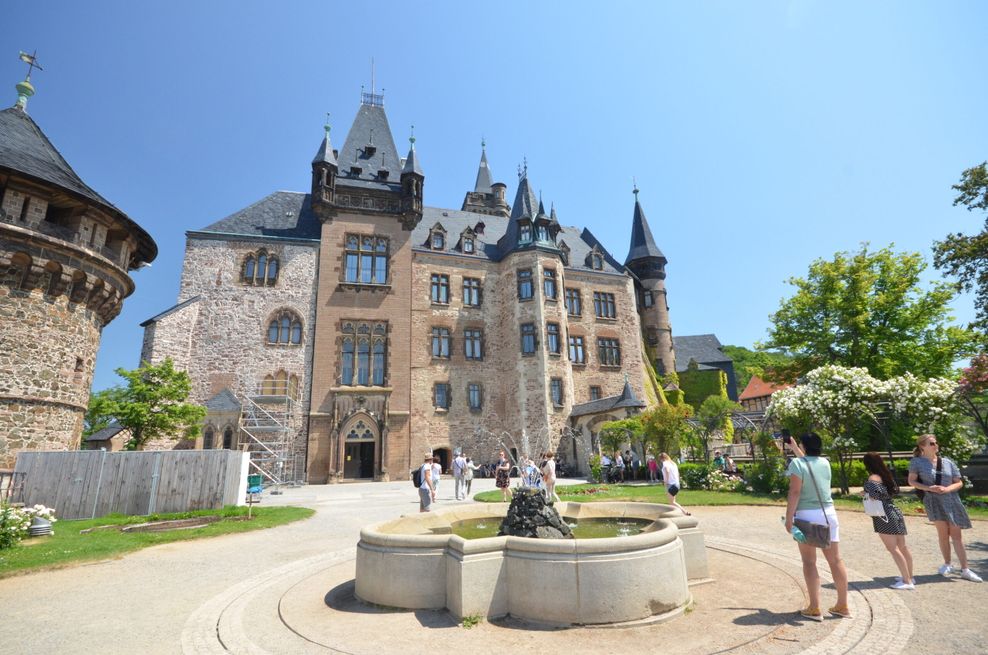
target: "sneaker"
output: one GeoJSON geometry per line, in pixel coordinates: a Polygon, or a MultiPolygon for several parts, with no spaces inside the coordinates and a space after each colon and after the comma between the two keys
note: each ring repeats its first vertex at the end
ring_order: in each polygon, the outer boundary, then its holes
{"type": "Polygon", "coordinates": [[[953,572],[953,567],[949,564],[944,564],[938,568],[938,573],[942,576],[946,576],[953,572]]]}
{"type": "Polygon", "coordinates": [[[974,582],[983,582],[982,578],[968,568],[966,568],[961,570],[960,577],[966,580],[974,582]]]}
{"type": "Polygon", "coordinates": [[[852,618],[849,608],[845,607],[833,606],[828,611],[832,614],[844,618],[848,619],[852,618]]]}
{"type": "Polygon", "coordinates": [[[821,622],[824,620],[824,616],[822,612],[818,609],[812,608],[806,608],[799,611],[799,613],[802,617],[810,619],[816,621],[821,622]]]}
{"type": "Polygon", "coordinates": [[[892,589],[899,590],[915,590],[915,585],[910,583],[903,582],[901,578],[889,587],[892,589]]]}

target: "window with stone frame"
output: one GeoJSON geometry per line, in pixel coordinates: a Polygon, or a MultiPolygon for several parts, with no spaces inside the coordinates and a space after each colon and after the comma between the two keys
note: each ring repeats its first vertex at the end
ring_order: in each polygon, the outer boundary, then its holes
{"type": "Polygon", "coordinates": [[[388,353],[387,332],[387,323],[383,321],[371,321],[345,320],[341,326],[342,337],[340,343],[340,384],[344,386],[384,386],[386,382],[388,353]]]}
{"type": "Polygon", "coordinates": [[[526,222],[524,222],[519,225],[519,243],[524,244],[532,242],[532,225],[526,222]]]}
{"type": "Polygon", "coordinates": [[[207,426],[203,434],[203,450],[210,450],[214,448],[215,432],[212,426],[207,426]]]}
{"type": "Polygon", "coordinates": [[[610,338],[598,338],[598,355],[600,366],[620,366],[621,361],[620,354],[620,344],[618,339],[610,338]]]}
{"type": "Polygon", "coordinates": [[[271,345],[300,345],[302,341],[302,323],[297,314],[290,310],[281,310],[269,321],[267,333],[267,343],[271,345]]]}
{"type": "Polygon", "coordinates": [[[435,304],[449,304],[450,294],[450,289],[449,276],[444,274],[432,274],[430,287],[431,291],[431,302],[435,304]]]}
{"type": "Polygon", "coordinates": [[[228,450],[232,450],[234,446],[234,432],[232,426],[226,426],[223,433],[223,448],[228,450]]]}
{"type": "Polygon", "coordinates": [[[451,388],[449,383],[434,383],[434,406],[439,409],[449,409],[451,405],[451,388]]]}
{"type": "Polygon", "coordinates": [[[551,378],[550,383],[550,393],[552,402],[554,406],[559,407],[563,406],[563,382],[561,378],[551,378]]]}
{"type": "Polygon", "coordinates": [[[590,400],[593,401],[601,399],[602,395],[602,391],[600,386],[591,385],[589,389],[590,393],[590,400]]]}
{"type": "Polygon", "coordinates": [[[599,292],[594,292],[593,295],[594,308],[596,317],[601,318],[616,319],[616,309],[615,296],[613,293],[599,292]]]}
{"type": "Polygon", "coordinates": [[[473,254],[475,251],[475,242],[474,238],[470,237],[464,236],[461,241],[461,249],[463,253],[468,254],[473,254]]]}
{"type": "Polygon", "coordinates": [[[344,282],[353,284],[374,285],[384,285],[388,283],[389,265],[389,242],[387,238],[377,236],[346,234],[345,241],[344,282]]]}
{"type": "Polygon", "coordinates": [[[582,302],[580,290],[573,288],[567,288],[565,291],[565,300],[568,316],[580,317],[582,313],[582,302]]]}
{"type": "Polygon", "coordinates": [[[241,280],[244,284],[256,286],[274,286],[277,282],[280,266],[279,258],[265,249],[261,249],[245,256],[241,270],[241,280]]]}
{"type": "Polygon", "coordinates": [[[450,329],[445,327],[432,327],[432,337],[431,341],[432,347],[432,357],[440,359],[449,359],[451,350],[451,340],[450,329]]]}
{"type": "Polygon", "coordinates": [[[523,355],[534,355],[536,351],[537,340],[536,339],[536,329],[534,323],[526,323],[521,325],[521,347],[523,355]]]}
{"type": "Polygon", "coordinates": [[[472,360],[479,361],[483,360],[483,332],[479,329],[466,329],[464,332],[464,355],[467,360],[472,360]]]}
{"type": "Polygon", "coordinates": [[[469,383],[467,388],[468,404],[469,409],[473,411],[478,411],[482,409],[483,405],[483,391],[481,383],[469,383]]]}
{"type": "Polygon", "coordinates": [[[437,230],[433,231],[431,235],[430,246],[433,250],[445,250],[445,234],[442,232],[437,230]]]}
{"type": "Polygon", "coordinates": [[[533,298],[534,290],[531,269],[520,269],[517,273],[518,296],[519,300],[528,300],[533,298]]]}
{"type": "Polygon", "coordinates": [[[561,354],[561,343],[560,324],[551,322],[546,324],[547,336],[546,344],[548,352],[551,354],[561,354]]]}
{"type": "Polygon", "coordinates": [[[555,269],[545,268],[543,271],[543,283],[544,295],[546,300],[557,300],[557,286],[556,273],[555,269]]]}
{"type": "Polygon", "coordinates": [[[482,302],[481,280],[474,278],[463,278],[463,305],[473,307],[480,307],[482,302]]]}
{"type": "Polygon", "coordinates": [[[586,358],[584,338],[585,337],[577,335],[570,335],[568,338],[568,342],[569,358],[573,364],[586,364],[586,358]]]}
{"type": "Polygon", "coordinates": [[[643,293],[643,305],[645,308],[649,308],[653,306],[654,302],[653,296],[653,292],[650,290],[644,290],[643,293]]]}

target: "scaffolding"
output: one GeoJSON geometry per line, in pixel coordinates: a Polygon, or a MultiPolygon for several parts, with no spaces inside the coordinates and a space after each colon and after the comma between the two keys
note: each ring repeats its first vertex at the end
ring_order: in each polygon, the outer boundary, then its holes
{"type": "Polygon", "coordinates": [[[304,474],[304,457],[296,452],[298,430],[294,424],[298,393],[297,383],[281,379],[269,379],[257,385],[254,394],[244,397],[241,402],[240,432],[242,436],[241,447],[250,454],[250,472],[261,475],[265,486],[303,483],[304,474]]]}

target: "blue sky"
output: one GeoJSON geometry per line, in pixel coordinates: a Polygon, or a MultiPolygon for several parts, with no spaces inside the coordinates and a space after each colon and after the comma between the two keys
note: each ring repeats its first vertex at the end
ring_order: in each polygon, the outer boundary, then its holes
{"type": "MultiPolygon", "coordinates": [[[[152,233],[161,251],[152,268],[133,273],[138,289],[104,333],[93,388],[117,384],[114,367],[137,367],[144,320],[176,302],[186,230],[201,228],[277,190],[306,190],[326,111],[331,112],[334,144],[340,147],[358,107],[361,86],[370,87],[371,57],[398,148],[403,151],[414,123],[428,205],[457,208],[474,180],[483,136],[495,177],[515,192],[517,164],[527,157],[530,179],[566,225],[587,226],[622,262],[629,245],[633,176],[657,242],[669,260],[667,281],[674,334],[716,333],[724,344],[750,345],[765,337],[770,315],[790,292],[786,279],[805,274],[811,261],[867,242],[930,255],[931,242],[953,231],[976,232],[984,219],[950,205],[961,171],[988,158],[984,63],[988,58],[988,2],[418,2],[46,2],[7,0],[2,10],[6,48],[0,55],[0,79],[12,105],[25,70],[16,52],[37,50],[44,72],[35,72],[29,112],[84,180],[152,233]]],[[[974,317],[970,297],[955,302],[958,321],[974,317]]]]}

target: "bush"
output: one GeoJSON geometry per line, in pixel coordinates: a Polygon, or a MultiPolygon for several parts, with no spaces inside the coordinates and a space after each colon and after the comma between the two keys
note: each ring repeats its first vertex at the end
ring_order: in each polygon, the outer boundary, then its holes
{"type": "Polygon", "coordinates": [[[53,523],[56,521],[53,510],[42,505],[36,505],[32,507],[16,508],[3,503],[0,507],[0,550],[14,546],[29,534],[29,528],[33,518],[37,517],[47,519],[53,523]]]}
{"type": "Polygon", "coordinates": [[[601,482],[601,476],[602,468],[600,455],[594,454],[589,457],[589,464],[592,482],[601,482]]]}
{"type": "Polygon", "coordinates": [[[747,483],[739,476],[729,475],[719,470],[711,470],[707,480],[707,489],[712,491],[731,492],[745,492],[747,489],[747,483]]]}
{"type": "Polygon", "coordinates": [[[773,459],[768,462],[757,462],[746,466],[743,470],[743,476],[752,491],[759,493],[784,494],[788,493],[789,481],[785,473],[783,460],[773,459]]]}
{"type": "Polygon", "coordinates": [[[713,467],[707,464],[693,463],[684,463],[679,465],[680,477],[683,487],[693,489],[709,489],[709,484],[708,479],[713,467]]]}

